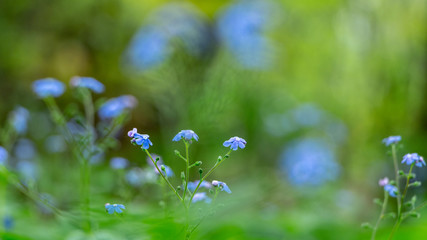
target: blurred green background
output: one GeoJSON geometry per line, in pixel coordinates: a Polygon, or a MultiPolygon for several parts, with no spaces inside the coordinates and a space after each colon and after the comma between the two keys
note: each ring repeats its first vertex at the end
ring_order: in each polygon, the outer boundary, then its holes
{"type": "MultiPolygon", "coordinates": [[[[27,140],[31,138],[36,148],[37,190],[51,194],[58,208],[69,209],[76,201],[74,181],[78,181],[77,164],[66,154],[49,154],[44,147],[51,128],[45,105],[32,93],[31,84],[36,79],[54,77],[68,84],[70,78],[77,75],[94,77],[106,85],[106,92],[94,98],[103,99],[125,94],[135,95],[139,103],[119,137],[120,145],[106,154],[104,161],[92,167],[92,194],[95,219],[99,219],[94,239],[174,239],[181,226],[172,220],[160,218],[159,192],[155,186],[126,187],[130,192],[126,200],[114,190],[124,181],[124,174],[109,169],[109,158],[116,156],[126,157],[136,167],[146,167],[145,156],[129,144],[126,131],[134,127],[151,136],[154,146],[152,151],[159,154],[178,176],[184,165],[173,154],[174,149],[181,149],[181,145],[170,141],[180,129],[193,129],[201,140],[192,146],[192,158],[202,160],[207,167],[213,164],[217,156],[224,153],[222,142],[235,135],[245,138],[248,143],[246,149],[237,151],[211,178],[227,182],[234,194],[221,196],[224,206],[204,221],[194,235],[195,239],[369,239],[370,232],[359,227],[361,222],[376,220],[380,210],[370,199],[377,197],[382,198],[382,190],[377,184],[379,178],[393,175],[392,160],[380,140],[390,135],[401,135],[403,139],[399,156],[411,151],[427,156],[426,56],[427,36],[427,2],[420,0],[332,0],[272,1],[261,17],[256,15],[246,31],[255,31],[264,37],[245,48],[239,41],[229,43],[230,33],[224,34],[220,30],[236,25],[247,16],[237,11],[226,12],[235,4],[243,4],[248,1],[214,1],[58,0],[2,0],[0,6],[0,122],[4,123],[15,106],[23,106],[31,111],[27,140]],[[166,5],[182,14],[181,5],[197,16],[197,24],[191,22],[182,39],[180,35],[169,43],[170,53],[158,64],[144,68],[130,66],[128,55],[137,32],[144,26],[160,26],[172,31],[181,27],[169,20],[167,15],[155,15],[166,5]],[[113,219],[103,213],[103,203],[114,201],[126,203],[127,213],[120,219],[113,219]],[[293,159],[304,158],[313,149],[314,157],[308,156],[307,165],[299,165],[293,159]],[[193,54],[188,49],[197,49],[195,42],[204,46],[200,53],[193,54]],[[249,67],[235,53],[250,59],[249,67]],[[260,27],[262,21],[269,22],[265,28],[260,27]],[[236,18],[225,18],[228,12],[236,18]]],[[[36,211],[37,205],[10,187],[6,210],[15,220],[9,239],[80,239],[78,230],[66,220],[36,211]]],[[[426,235],[427,211],[422,211],[421,219],[411,219],[404,223],[395,239],[421,239],[426,235]]],[[[382,222],[377,239],[386,239],[393,223],[392,218],[382,222]]],[[[64,108],[73,100],[70,91],[57,100],[64,108]]],[[[426,169],[417,169],[417,177],[426,185],[426,169]]],[[[427,197],[423,186],[416,190],[420,202],[427,197]]],[[[146,43],[144,52],[162,47],[146,43]]],[[[246,33],[235,30],[236,39],[246,33]]]]}

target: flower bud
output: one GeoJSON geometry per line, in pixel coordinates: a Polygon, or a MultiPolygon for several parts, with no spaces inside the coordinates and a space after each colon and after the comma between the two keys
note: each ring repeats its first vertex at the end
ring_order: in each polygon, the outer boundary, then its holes
{"type": "Polygon", "coordinates": [[[404,176],[406,174],[401,170],[399,170],[398,173],[399,176],[404,176]]]}
{"type": "Polygon", "coordinates": [[[416,174],[414,173],[412,173],[408,175],[409,179],[413,179],[416,178],[416,174]]]}
{"type": "Polygon", "coordinates": [[[416,181],[408,185],[411,187],[417,187],[421,186],[421,182],[420,181],[416,181]]]}
{"type": "Polygon", "coordinates": [[[220,156],[219,156],[217,161],[218,163],[222,161],[222,157],[220,156]]]}
{"type": "Polygon", "coordinates": [[[203,173],[203,169],[201,168],[200,167],[198,171],[200,175],[201,174],[203,173]]]}
{"type": "Polygon", "coordinates": [[[216,187],[217,187],[219,183],[218,182],[217,180],[213,180],[212,183],[213,186],[216,187]]]}
{"type": "Polygon", "coordinates": [[[203,163],[201,161],[197,161],[194,165],[197,166],[199,166],[203,163]]]}
{"type": "Polygon", "coordinates": [[[184,172],[181,172],[181,179],[184,180],[185,180],[185,176],[184,172]]]}
{"type": "Polygon", "coordinates": [[[181,186],[177,186],[176,190],[177,189],[179,192],[181,190],[181,186]]]}
{"type": "Polygon", "coordinates": [[[156,164],[159,160],[160,162],[160,157],[156,157],[155,160],[156,164]]]}
{"type": "Polygon", "coordinates": [[[411,212],[410,211],[409,216],[413,217],[418,218],[420,217],[420,213],[416,212],[411,212]]]}
{"type": "Polygon", "coordinates": [[[181,155],[179,151],[178,150],[174,150],[175,155],[180,156],[181,155]]]}
{"type": "Polygon", "coordinates": [[[166,168],[165,167],[164,165],[161,165],[161,170],[164,172],[166,168]]]}
{"type": "Polygon", "coordinates": [[[229,158],[229,155],[228,154],[223,157],[228,158],[229,158]]]}

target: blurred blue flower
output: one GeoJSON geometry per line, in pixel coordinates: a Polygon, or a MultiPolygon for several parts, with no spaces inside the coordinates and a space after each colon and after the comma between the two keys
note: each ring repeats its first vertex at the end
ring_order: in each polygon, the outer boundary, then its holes
{"type": "Polygon", "coordinates": [[[66,149],[66,143],[64,137],[61,135],[52,135],[54,136],[49,136],[45,141],[44,146],[45,144],[45,149],[49,152],[53,153],[57,153],[64,152],[66,149]]]}
{"type": "Polygon", "coordinates": [[[110,160],[110,164],[111,168],[116,169],[122,169],[126,168],[129,164],[129,161],[126,159],[122,157],[115,157],[110,160]]]}
{"type": "Polygon", "coordinates": [[[105,206],[106,211],[110,214],[114,214],[114,212],[118,213],[119,214],[123,212],[122,209],[125,209],[125,206],[121,204],[114,204],[106,203],[105,206]]]}
{"type": "Polygon", "coordinates": [[[386,146],[390,146],[388,145],[399,143],[397,142],[401,141],[401,136],[390,136],[388,137],[383,139],[382,141],[386,146]]]}
{"type": "MultiPolygon", "coordinates": [[[[192,193],[196,188],[200,181],[201,180],[195,180],[197,181],[189,182],[188,181],[187,187],[192,193]]],[[[203,187],[206,188],[210,189],[212,187],[211,183],[207,182],[209,181],[204,181],[200,184],[199,188],[203,187]]]]}
{"type": "Polygon", "coordinates": [[[8,215],[3,218],[3,226],[6,231],[10,231],[13,228],[14,224],[14,218],[13,220],[12,216],[8,215]]]}
{"type": "Polygon", "coordinates": [[[194,140],[198,141],[198,136],[194,131],[190,130],[181,130],[173,139],[172,141],[180,141],[178,140],[184,139],[188,141],[194,140]]]}
{"type": "Polygon", "coordinates": [[[206,193],[207,192],[200,192],[202,193],[198,193],[194,194],[192,201],[193,203],[201,201],[206,201],[204,202],[209,203],[211,202],[211,198],[208,197],[206,193]]]}
{"type": "Polygon", "coordinates": [[[230,194],[232,193],[230,189],[229,188],[226,183],[220,181],[214,180],[213,182],[212,180],[212,184],[214,187],[218,187],[222,190],[220,191],[224,191],[230,194]]]}
{"type": "Polygon", "coordinates": [[[423,165],[425,166],[426,164],[422,156],[420,156],[416,153],[409,153],[405,155],[404,155],[403,159],[401,163],[406,163],[408,165],[412,165],[414,162],[417,167],[422,167],[423,165]]]}
{"type": "Polygon", "coordinates": [[[8,153],[5,148],[4,149],[1,145],[0,148],[0,165],[4,165],[6,162],[8,158],[8,153]]]}
{"type": "Polygon", "coordinates": [[[125,177],[128,183],[133,186],[136,187],[140,186],[144,183],[145,177],[143,170],[139,168],[132,168],[127,172],[125,177]]]}
{"type": "Polygon", "coordinates": [[[287,145],[281,156],[281,168],[287,175],[289,181],[293,184],[299,186],[317,186],[322,185],[329,181],[335,180],[338,176],[339,172],[339,166],[336,162],[335,154],[333,149],[324,139],[318,138],[304,138],[287,145]]]}
{"type": "Polygon", "coordinates": [[[17,170],[23,178],[23,181],[26,182],[31,181],[35,181],[37,178],[37,169],[36,165],[32,162],[31,161],[23,160],[24,161],[19,161],[16,166],[17,170]]]}
{"type": "Polygon", "coordinates": [[[168,44],[169,39],[162,31],[154,26],[147,26],[142,28],[141,28],[133,38],[127,51],[127,56],[128,60],[133,67],[141,70],[145,70],[155,66],[163,62],[169,57],[170,51],[168,44]]]}
{"type": "Polygon", "coordinates": [[[185,50],[192,55],[198,56],[206,50],[210,44],[212,38],[209,29],[208,25],[202,14],[189,4],[173,3],[164,6],[158,10],[150,14],[148,24],[142,27],[134,36],[126,52],[126,59],[132,67],[143,71],[159,65],[169,58],[171,54],[176,48],[176,44],[182,44],[185,50]]]}
{"type": "Polygon", "coordinates": [[[54,97],[58,97],[62,95],[64,93],[65,89],[65,84],[53,78],[46,78],[38,80],[37,80],[33,82],[33,90],[39,97],[43,98],[51,96],[54,97]]]}
{"type": "Polygon", "coordinates": [[[324,111],[319,108],[315,105],[310,103],[306,103],[300,105],[291,112],[295,121],[296,122],[303,127],[312,127],[321,124],[325,117],[324,115],[325,115],[324,111]]]}
{"type": "Polygon", "coordinates": [[[272,13],[274,6],[268,1],[263,1],[255,0],[253,1],[238,1],[226,8],[218,17],[217,28],[220,39],[228,50],[234,55],[243,67],[251,69],[264,69],[270,66],[272,59],[271,45],[268,38],[265,36],[265,32],[270,28],[272,21],[272,13]]]}
{"type": "Polygon", "coordinates": [[[40,196],[40,200],[42,200],[38,203],[37,204],[38,208],[41,213],[46,215],[50,215],[54,213],[51,207],[49,207],[55,205],[55,200],[53,196],[47,193],[41,193],[40,196]]]}
{"type": "Polygon", "coordinates": [[[388,184],[384,186],[384,190],[388,192],[388,194],[392,197],[396,197],[399,192],[397,187],[389,184],[388,184]]]}
{"type": "Polygon", "coordinates": [[[103,104],[100,108],[98,112],[99,117],[104,120],[107,119],[111,119],[116,117],[123,113],[126,109],[131,109],[135,107],[137,103],[137,102],[136,98],[130,95],[125,95],[110,99],[103,104]]]}
{"type": "Polygon", "coordinates": [[[228,147],[235,151],[240,147],[241,149],[245,148],[246,142],[243,138],[240,138],[236,136],[237,137],[233,137],[223,143],[223,146],[228,147]]]}
{"type": "Polygon", "coordinates": [[[15,144],[13,152],[15,157],[20,160],[28,160],[34,158],[36,154],[36,149],[33,142],[31,140],[27,139],[19,139],[15,144]]]}
{"type": "Polygon", "coordinates": [[[87,88],[91,90],[96,93],[100,93],[104,92],[105,88],[105,86],[100,82],[94,78],[90,77],[82,77],[76,76],[72,78],[71,77],[70,84],[73,87],[78,87],[87,88]]]}
{"type": "Polygon", "coordinates": [[[13,127],[18,134],[22,134],[26,133],[27,129],[27,125],[30,114],[28,110],[26,108],[18,106],[11,112],[10,117],[11,123],[13,127]]]}

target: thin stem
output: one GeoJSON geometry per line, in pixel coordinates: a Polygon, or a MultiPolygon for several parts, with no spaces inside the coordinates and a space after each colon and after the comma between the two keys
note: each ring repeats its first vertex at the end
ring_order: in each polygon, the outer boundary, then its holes
{"type": "Polygon", "coordinates": [[[180,201],[184,203],[184,207],[185,205],[185,204],[182,197],[179,194],[169,181],[164,175],[160,169],[158,167],[156,162],[152,157],[148,150],[146,149],[143,150],[147,153],[147,154],[153,163],[159,173],[165,181],[169,186],[174,193],[176,194],[180,201]]]}
{"type": "MultiPolygon", "coordinates": [[[[399,189],[399,194],[400,192],[400,188],[399,177],[399,173],[398,175],[399,170],[397,161],[396,146],[395,144],[392,144],[392,155],[394,164],[395,172],[395,180],[398,191],[399,189]]],[[[398,212],[397,217],[399,220],[401,213],[401,198],[400,194],[397,197],[398,212]]]]}
{"type": "Polygon", "coordinates": [[[384,199],[380,215],[379,216],[375,226],[372,233],[371,240],[375,240],[375,238],[376,232],[382,219],[384,216],[384,212],[385,212],[388,200],[388,192],[384,191],[384,199]]]}
{"type": "Polygon", "coordinates": [[[409,184],[410,176],[412,172],[413,167],[415,163],[413,163],[410,168],[409,173],[407,175],[407,179],[404,191],[402,197],[402,201],[404,201],[408,188],[409,184]]]}
{"type": "Polygon", "coordinates": [[[185,185],[184,189],[183,198],[185,201],[185,196],[188,189],[189,173],[189,144],[184,140],[185,145],[186,157],[186,164],[185,185]]]}
{"type": "Polygon", "coordinates": [[[94,108],[91,94],[89,90],[85,89],[80,89],[85,91],[82,91],[83,97],[83,102],[85,113],[87,124],[88,127],[92,127],[94,124],[94,108]]]}
{"type": "Polygon", "coordinates": [[[425,207],[426,205],[427,207],[427,201],[424,202],[414,209],[415,210],[419,210],[425,207]]]}
{"type": "MultiPolygon", "coordinates": [[[[224,161],[225,161],[225,158],[223,158],[222,161],[218,162],[218,160],[213,167],[205,174],[206,175],[202,177],[194,191],[192,195],[188,204],[190,206],[192,200],[194,196],[197,192],[201,184],[215,169],[224,161]]],[[[225,156],[229,155],[230,154],[232,150],[230,148],[230,150],[225,156]]]]}

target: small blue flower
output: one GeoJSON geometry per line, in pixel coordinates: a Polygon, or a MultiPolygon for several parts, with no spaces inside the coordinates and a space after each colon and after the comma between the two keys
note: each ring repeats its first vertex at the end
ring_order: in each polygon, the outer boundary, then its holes
{"type": "Polygon", "coordinates": [[[130,162],[126,159],[121,157],[115,157],[110,160],[110,164],[111,168],[116,169],[123,169],[127,167],[129,163],[130,162]]]}
{"type": "Polygon", "coordinates": [[[197,141],[198,141],[199,137],[198,136],[194,131],[190,130],[181,130],[173,139],[172,141],[178,141],[182,139],[189,141],[193,139],[197,141]]]}
{"type": "Polygon", "coordinates": [[[220,187],[221,191],[224,191],[230,194],[232,193],[230,189],[229,188],[226,183],[220,181],[214,180],[213,182],[212,180],[212,185],[215,187],[220,187]]]}
{"type": "Polygon", "coordinates": [[[110,214],[114,214],[114,212],[119,213],[119,214],[123,212],[122,209],[125,209],[125,206],[121,204],[114,204],[106,203],[105,206],[106,211],[110,214]]]}
{"type": "Polygon", "coordinates": [[[200,192],[202,193],[198,193],[194,194],[192,201],[193,203],[201,201],[206,201],[204,202],[209,203],[211,202],[211,198],[208,197],[206,193],[207,192],[200,192]]]}
{"type": "Polygon", "coordinates": [[[33,91],[41,98],[49,97],[50,96],[54,97],[58,97],[62,95],[64,93],[65,89],[65,84],[53,78],[44,78],[46,79],[42,79],[34,81],[32,87],[33,85],[33,91]]]}
{"type": "Polygon", "coordinates": [[[232,146],[231,147],[231,149],[235,151],[240,147],[241,149],[245,148],[246,142],[243,138],[240,138],[236,136],[237,137],[233,137],[223,143],[223,146],[228,147],[232,146]]]}
{"type": "Polygon", "coordinates": [[[414,162],[417,167],[422,167],[423,165],[425,166],[426,164],[422,156],[420,156],[416,153],[409,153],[405,155],[404,155],[403,159],[401,163],[406,163],[408,165],[412,165],[414,162]]]}
{"type": "Polygon", "coordinates": [[[5,148],[4,149],[1,145],[0,148],[0,165],[4,165],[6,162],[8,158],[8,153],[5,148]]]}
{"type": "Polygon", "coordinates": [[[384,186],[384,190],[388,192],[388,194],[392,197],[396,197],[399,192],[397,187],[389,184],[388,184],[384,186]]]}
{"type": "Polygon", "coordinates": [[[391,145],[392,144],[397,144],[400,140],[401,142],[401,136],[390,136],[388,137],[383,139],[382,142],[387,146],[391,145]]]}
{"type": "Polygon", "coordinates": [[[384,178],[379,180],[379,185],[382,186],[388,185],[389,181],[390,180],[386,177],[384,178]]]}
{"type": "Polygon", "coordinates": [[[134,137],[134,136],[137,132],[137,128],[134,128],[128,132],[128,136],[132,138],[134,137]]]}
{"type": "MultiPolygon", "coordinates": [[[[187,187],[192,193],[196,188],[200,181],[201,180],[197,180],[193,182],[188,182],[187,187]]],[[[204,181],[200,184],[199,188],[202,187],[209,189],[212,187],[211,183],[207,182],[208,181],[204,181]]]]}
{"type": "Polygon", "coordinates": [[[142,145],[143,150],[144,149],[148,149],[151,144],[151,146],[153,145],[149,138],[149,135],[145,134],[140,134],[136,132],[137,130],[135,127],[134,129],[128,132],[128,136],[130,136],[132,137],[131,144],[142,145]]]}
{"type": "Polygon", "coordinates": [[[107,119],[111,119],[116,117],[123,113],[126,109],[130,109],[134,108],[137,104],[137,102],[136,98],[130,95],[125,95],[110,99],[103,104],[100,108],[98,112],[99,117],[104,120],[107,119]]]}
{"type": "Polygon", "coordinates": [[[70,84],[73,87],[78,87],[87,88],[91,90],[96,93],[100,93],[104,92],[105,88],[105,87],[102,83],[95,79],[91,77],[80,77],[76,76],[72,78],[71,77],[70,84]]]}
{"type": "Polygon", "coordinates": [[[22,107],[17,107],[11,112],[10,117],[11,122],[13,127],[18,134],[24,134],[27,130],[27,125],[29,117],[29,112],[26,108],[22,107]]]}

